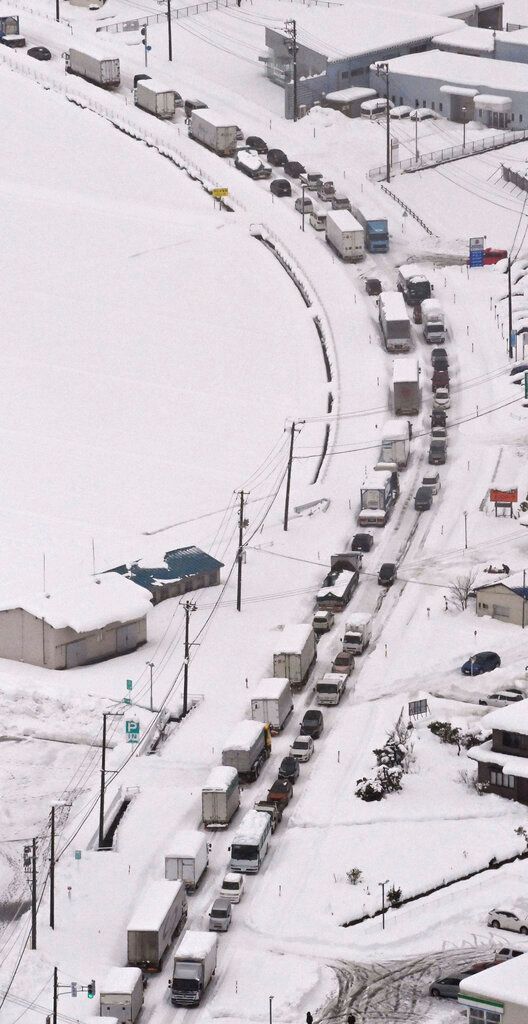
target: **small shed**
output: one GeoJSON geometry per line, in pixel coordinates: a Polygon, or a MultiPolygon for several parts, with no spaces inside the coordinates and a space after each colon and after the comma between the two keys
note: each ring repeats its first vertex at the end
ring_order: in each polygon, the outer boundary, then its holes
{"type": "Polygon", "coordinates": [[[146,615],[151,603],[143,588],[115,574],[104,574],[66,589],[51,593],[44,593],[7,603],[0,607],[0,657],[53,669],[73,668],[131,652],[147,641],[146,615]]]}
{"type": "Polygon", "coordinates": [[[165,552],[162,565],[152,567],[145,564],[140,560],[118,566],[109,571],[123,576],[149,591],[152,596],[152,603],[156,604],[166,599],[179,596],[191,591],[218,585],[220,581],[220,571],[224,564],[192,544],[191,546],[165,552]]]}
{"type": "Polygon", "coordinates": [[[476,598],[476,613],[478,617],[487,616],[524,627],[528,625],[528,574],[521,572],[509,576],[502,580],[473,587],[476,598]]]}

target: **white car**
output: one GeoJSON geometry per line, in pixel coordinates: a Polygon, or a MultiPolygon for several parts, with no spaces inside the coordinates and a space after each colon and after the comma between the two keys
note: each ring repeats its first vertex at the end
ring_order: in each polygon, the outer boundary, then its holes
{"type": "Polygon", "coordinates": [[[512,959],[525,954],[526,950],[517,949],[508,947],[501,947],[495,954],[495,960],[501,962],[512,959]]]}
{"type": "Polygon", "coordinates": [[[493,909],[488,915],[488,926],[500,929],[504,929],[518,932],[524,935],[528,935],[528,915],[524,912],[517,912],[493,909]]]}
{"type": "Polygon", "coordinates": [[[505,690],[503,691],[495,692],[488,696],[479,699],[479,705],[483,705],[497,708],[510,705],[511,704],[525,699],[525,695],[519,691],[509,690],[505,690]]]}
{"type": "Polygon", "coordinates": [[[424,107],[426,108],[417,108],[411,111],[410,115],[410,120],[416,121],[420,121],[428,119],[432,119],[436,118],[436,113],[432,109],[424,107]]]}
{"type": "Polygon", "coordinates": [[[441,387],[434,392],[433,399],[433,407],[441,409],[446,409],[450,407],[450,398],[449,389],[441,387]]]}
{"type": "Polygon", "coordinates": [[[305,735],[299,735],[291,746],[290,745],[289,755],[302,762],[307,762],[313,754],[314,750],[314,743],[312,737],[305,735]]]}
{"type": "Polygon", "coordinates": [[[225,875],[220,891],[219,895],[232,903],[239,903],[244,889],[244,875],[234,872],[230,872],[225,875]]]}
{"type": "Polygon", "coordinates": [[[408,106],[403,105],[397,106],[391,109],[389,114],[390,118],[397,119],[407,118],[411,114],[412,108],[408,106]]]}

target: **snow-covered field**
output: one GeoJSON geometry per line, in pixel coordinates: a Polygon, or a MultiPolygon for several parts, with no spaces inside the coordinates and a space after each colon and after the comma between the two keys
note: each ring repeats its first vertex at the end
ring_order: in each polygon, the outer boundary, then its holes
{"type": "MultiPolygon", "coordinates": [[[[388,913],[383,931],[379,915],[345,928],[348,922],[378,912],[383,879],[413,897],[522,852],[526,808],[472,789],[473,761],[431,735],[427,725],[434,718],[474,730],[486,724],[478,699],[523,675],[528,659],[521,629],[444,605],[453,578],[504,560],[513,572],[525,568],[526,532],[516,519],[496,518],[486,496],[490,486],[528,488],[526,411],[509,375],[505,278],[499,269],[444,266],[442,257],[464,252],[470,235],[486,234],[488,245],[509,246],[524,200],[500,183],[500,162],[524,160],[525,145],[392,180],[391,187],[438,236],[432,239],[365,175],[384,157],[384,128],[319,109],[296,125],[282,120],[282,94],[261,72],[265,25],[290,17],[294,5],[265,0],[187,19],[174,27],[174,67],[165,60],[166,26],[150,30],[150,68],[180,90],[230,111],[241,126],[332,177],[350,196],[368,196],[390,220],[391,251],[355,267],[342,265],[307,223],[304,234],[291,200],[272,200],[267,182],[254,183],[188,139],[182,125],[160,125],[131,106],[131,81],[144,62],[134,32],[110,38],[122,61],[123,85],[113,96],[63,76],[60,55],[71,37],[67,26],[53,23],[54,4],[19,7],[28,42],[49,45],[55,59],[33,69],[25,52],[0,53],[1,128],[12,144],[0,154],[4,207],[3,420],[2,597],[47,589],[136,557],[155,558],[170,548],[194,542],[224,561],[225,591],[199,591],[191,624],[190,716],[171,725],[155,756],[133,755],[118,718],[109,721],[108,804],[125,792],[131,801],[108,853],[95,849],[102,712],[115,709],[130,678],[143,733],[150,727],[148,660],[154,663],[154,704],[180,711],[183,617],[176,599],[149,611],[149,644],[123,659],[62,673],[1,662],[0,1019],[37,1024],[50,1010],[52,966],[58,965],[61,984],[102,982],[109,966],[126,964],[126,924],[149,879],[163,878],[163,860],[178,829],[200,827],[200,789],[234,723],[249,716],[249,698],[260,677],[271,675],[273,649],[285,624],[311,621],[315,595],[335,551],[346,550],[355,531],[360,485],[377,458],[393,361],[380,344],[375,302],[364,293],[364,278],[372,274],[394,288],[396,266],[411,256],[421,261],[448,316],[452,392],[448,464],[440,469],[442,487],[429,513],[414,513],[413,497],[427,466],[431,357],[416,326],[412,341],[422,367],[423,403],[395,514],[364,560],[362,578],[351,607],[374,614],[373,643],[357,663],[341,706],[325,709],[325,731],[298,782],[260,874],[250,878],[228,934],[220,936],[218,970],[196,1019],[299,1022],[310,1009],[318,1019],[342,1019],[354,1007],[363,1021],[456,1021],[456,1005],[437,1007],[426,992],[434,976],[484,958],[499,939],[486,926],[487,910],[501,900],[510,905],[527,885],[526,860],[479,873],[388,913]],[[430,717],[413,723],[411,764],[400,791],[372,804],[355,797],[356,780],[374,771],[374,753],[417,697],[429,699],[430,717]],[[39,886],[47,877],[47,813],[60,800],[72,806],[59,820],[55,932],[48,929],[48,894],[40,904],[37,952],[23,951],[29,926],[22,846],[39,835],[39,886]],[[237,495],[249,491],[242,613],[236,612],[237,495]],[[170,151],[199,178],[229,187],[234,213],[216,209],[206,190],[152,147],[170,151]],[[458,670],[470,653],[497,649],[503,664],[493,675],[467,679],[458,670]],[[290,421],[303,421],[295,446],[289,531],[281,529],[290,421]],[[309,309],[277,260],[254,236],[256,224],[274,241],[308,291],[309,309]],[[375,578],[383,561],[398,561],[398,581],[384,597],[375,578]],[[322,318],[332,379],[328,382],[313,314],[322,318]],[[316,498],[328,498],[328,510],[302,516],[294,507],[316,498]],[[331,423],[329,446],[316,483],[326,421],[331,423]],[[146,145],[112,127],[119,117],[146,145]],[[353,867],[362,873],[356,886],[346,878],[353,867]],[[389,966],[400,960],[401,983],[389,966]]],[[[242,811],[264,796],[312,698],[312,685],[339,649],[346,612],[318,646],[317,666],[259,782],[243,791],[242,811]]],[[[211,834],[210,869],[189,907],[189,928],[202,928],[228,862],[233,830],[211,834]]],[[[75,35],[90,34],[101,17],[134,17],[154,5],[110,0],[99,13],[61,4],[75,35]]],[[[170,956],[161,974],[148,982],[142,1020],[165,1024],[184,1017],[167,999],[170,956]]],[[[460,142],[460,125],[427,122],[419,126],[421,152],[460,142]]],[[[58,1019],[87,1020],[99,1007],[63,993],[58,1019]]],[[[396,125],[401,157],[414,150],[414,126],[396,125]]],[[[503,938],[526,949],[526,938],[503,938]]]]}

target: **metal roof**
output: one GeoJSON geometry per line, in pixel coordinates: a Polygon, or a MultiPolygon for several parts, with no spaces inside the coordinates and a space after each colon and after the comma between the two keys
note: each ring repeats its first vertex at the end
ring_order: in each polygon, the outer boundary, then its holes
{"type": "Polygon", "coordinates": [[[132,580],[137,584],[151,591],[156,586],[162,586],[182,579],[213,572],[223,567],[224,564],[192,544],[186,547],[165,552],[163,565],[151,567],[143,565],[140,560],[128,564],[124,564],[108,571],[118,573],[132,580]]]}

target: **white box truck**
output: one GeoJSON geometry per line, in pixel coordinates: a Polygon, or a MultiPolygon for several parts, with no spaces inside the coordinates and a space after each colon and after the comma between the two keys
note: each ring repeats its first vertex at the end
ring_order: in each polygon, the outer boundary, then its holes
{"type": "Polygon", "coordinates": [[[100,988],[100,1016],[106,1018],[111,1017],[115,1019],[121,1024],[134,1024],[143,1006],[143,978],[141,970],[137,967],[128,967],[122,968],[114,967],[110,971],[100,988]]]}
{"type": "Polygon", "coordinates": [[[290,684],[287,678],[272,677],[261,680],[251,698],[251,715],[253,720],[269,724],[272,735],[279,733],[284,727],[293,711],[293,702],[290,684]]]}
{"type": "Polygon", "coordinates": [[[172,978],[169,982],[172,1004],[176,1006],[197,1006],[200,1002],[203,994],[216,970],[218,941],[216,933],[193,931],[187,931],[175,953],[172,978]]]}
{"type": "Polygon", "coordinates": [[[193,892],[197,887],[208,865],[208,847],[206,839],[202,833],[195,831],[182,831],[177,833],[171,844],[172,852],[165,856],[165,878],[171,881],[181,880],[188,892],[193,892]]]}
{"type": "Polygon", "coordinates": [[[346,688],[346,676],[341,673],[326,673],[321,679],[317,681],[315,689],[316,699],[316,704],[324,706],[334,706],[338,704],[346,688]]]}
{"type": "Polygon", "coordinates": [[[282,633],[273,656],[273,674],[275,678],[288,678],[292,689],[298,689],[303,686],[316,659],[316,647],[315,634],[311,625],[305,624],[287,627],[282,633]]]}
{"type": "Polygon", "coordinates": [[[237,127],[230,118],[211,110],[207,108],[206,110],[193,110],[191,116],[191,123],[189,129],[189,136],[220,156],[230,156],[236,154],[236,139],[237,127]]]}
{"type": "Polygon", "coordinates": [[[120,63],[118,58],[95,49],[95,44],[90,44],[90,53],[71,47],[64,55],[65,61],[65,69],[67,73],[74,74],[88,81],[103,87],[111,87],[120,85],[120,63]]]}
{"type": "Polygon", "coordinates": [[[420,411],[421,405],[420,370],[418,360],[413,357],[407,357],[393,361],[393,377],[390,401],[394,414],[409,416],[417,415],[420,411]]]}
{"type": "Polygon", "coordinates": [[[140,967],[145,970],[160,971],[164,955],[171,944],[176,933],[183,928],[187,917],[187,898],[183,881],[158,880],[150,883],[145,892],[129,923],[127,933],[128,965],[140,967]]]}
{"type": "Polygon", "coordinates": [[[406,310],[404,301],[399,292],[387,291],[380,294],[378,300],[378,315],[386,350],[390,352],[408,352],[411,347],[411,325],[406,310]]]}
{"type": "Polygon", "coordinates": [[[340,258],[347,262],[356,262],[362,260],[365,254],[364,235],[364,229],[348,210],[333,210],[327,213],[325,230],[327,243],[331,246],[340,258]]]}
{"type": "Polygon", "coordinates": [[[397,469],[402,470],[407,464],[410,452],[410,441],[408,424],[400,420],[392,419],[385,423],[383,427],[381,448],[376,469],[389,471],[397,469]]]}
{"type": "Polygon", "coordinates": [[[182,106],[181,98],[177,104],[175,90],[154,80],[150,79],[138,82],[134,91],[134,102],[136,106],[162,119],[168,119],[173,117],[177,106],[182,106]]]}
{"type": "Polygon", "coordinates": [[[237,770],[240,780],[244,782],[251,782],[256,780],[271,752],[271,738],[269,725],[251,721],[243,721],[236,727],[222,751],[222,765],[232,767],[237,770]]]}
{"type": "Polygon", "coordinates": [[[211,829],[222,829],[227,827],[240,804],[240,790],[238,772],[234,767],[217,766],[210,773],[202,790],[202,821],[205,827],[211,829]]]}
{"type": "Polygon", "coordinates": [[[422,322],[424,339],[427,343],[434,344],[439,344],[445,342],[446,338],[446,331],[445,316],[440,304],[436,299],[424,299],[421,304],[422,322]]]}
{"type": "Polygon", "coordinates": [[[355,655],[362,653],[369,645],[372,633],[372,614],[359,612],[350,616],[345,626],[344,635],[342,641],[344,650],[355,655]]]}

